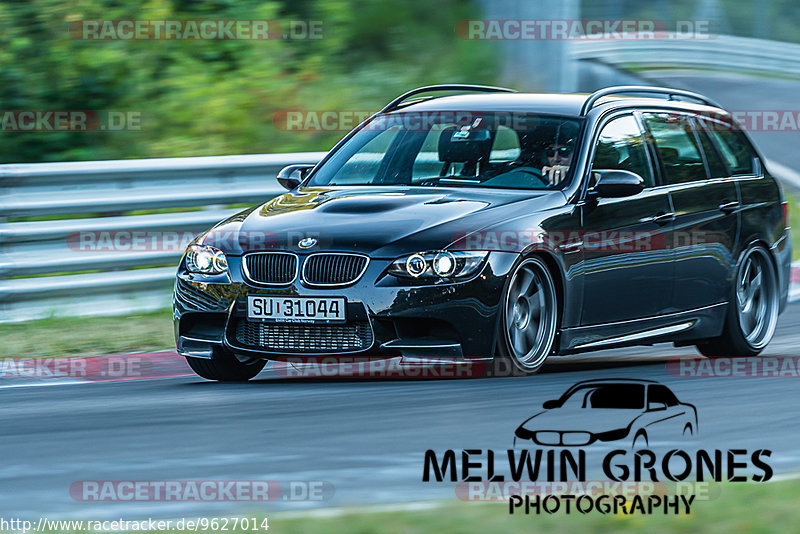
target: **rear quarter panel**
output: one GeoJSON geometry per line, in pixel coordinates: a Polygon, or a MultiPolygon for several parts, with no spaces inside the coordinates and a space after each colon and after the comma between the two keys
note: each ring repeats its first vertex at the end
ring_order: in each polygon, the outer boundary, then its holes
{"type": "Polygon", "coordinates": [[[781,311],[785,306],[788,296],[791,266],[791,241],[784,227],[782,206],[783,196],[778,183],[774,177],[765,171],[762,177],[743,177],[737,180],[741,197],[742,206],[740,224],[739,254],[754,243],[759,242],[768,247],[775,259],[781,296],[781,311]]]}

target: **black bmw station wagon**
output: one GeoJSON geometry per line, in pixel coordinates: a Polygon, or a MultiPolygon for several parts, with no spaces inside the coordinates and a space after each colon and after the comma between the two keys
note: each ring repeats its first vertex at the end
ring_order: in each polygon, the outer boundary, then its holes
{"type": "Polygon", "coordinates": [[[277,176],[288,192],[233,216],[194,239],[180,261],[174,293],[174,327],[178,350],[199,376],[214,380],[246,380],[255,376],[269,360],[294,360],[322,355],[335,358],[401,358],[405,361],[485,362],[493,374],[533,374],[549,358],[595,349],[662,342],[696,346],[704,355],[756,355],[768,344],[787,301],[791,253],[786,199],[755,147],[726,111],[702,95],[681,90],[632,86],[607,88],[591,94],[523,94],[505,88],[463,85],[421,87],[399,97],[347,135],[317,165],[291,165],[277,176]]]}

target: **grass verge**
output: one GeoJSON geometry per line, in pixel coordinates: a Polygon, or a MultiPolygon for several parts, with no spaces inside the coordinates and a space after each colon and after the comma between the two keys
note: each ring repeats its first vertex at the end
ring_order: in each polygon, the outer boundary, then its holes
{"type": "Polygon", "coordinates": [[[270,517],[270,527],[283,534],[308,533],[322,534],[371,533],[389,534],[460,533],[499,532],[506,534],[541,532],[556,533],[588,532],[597,533],[648,533],[659,532],[694,533],[698,532],[777,533],[796,531],[800,521],[800,508],[796,503],[800,490],[800,480],[764,484],[724,485],[717,500],[694,501],[690,515],[665,515],[661,509],[651,516],[604,515],[594,512],[583,515],[578,513],[547,515],[508,515],[508,505],[504,503],[492,504],[460,503],[427,510],[347,514],[331,517],[282,519],[280,514],[270,517]]]}
{"type": "Polygon", "coordinates": [[[4,357],[46,357],[83,356],[160,350],[174,348],[174,340],[172,330],[171,309],[156,312],[131,314],[123,316],[76,318],[53,318],[23,323],[0,325],[0,337],[3,341],[4,357]]]}
{"type": "MultiPolygon", "coordinates": [[[[341,513],[334,509],[314,513],[298,512],[267,514],[269,530],[286,534],[456,534],[479,533],[526,534],[539,532],[571,534],[575,532],[601,533],[722,533],[755,534],[797,532],[800,521],[800,508],[796,503],[800,490],[800,479],[779,482],[723,485],[716,499],[694,501],[690,514],[664,513],[661,507],[654,508],[652,515],[603,514],[593,511],[582,515],[574,510],[568,515],[561,511],[554,514],[508,514],[508,503],[448,503],[442,506],[421,506],[406,510],[390,511],[371,510],[367,508],[346,510],[341,513]]],[[[265,532],[263,514],[245,514],[256,519],[257,530],[244,531],[229,524],[230,533],[265,532]]],[[[81,532],[66,530],[49,530],[53,532],[81,532]]],[[[172,532],[183,532],[176,528],[172,532]]],[[[196,516],[187,519],[197,520],[196,516]]]]}

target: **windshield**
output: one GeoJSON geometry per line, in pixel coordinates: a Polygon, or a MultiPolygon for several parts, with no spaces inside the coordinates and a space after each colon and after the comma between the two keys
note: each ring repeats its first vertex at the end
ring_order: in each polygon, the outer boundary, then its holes
{"type": "Polygon", "coordinates": [[[444,112],[427,113],[396,112],[377,116],[333,154],[314,174],[307,185],[312,186],[371,185],[435,186],[471,186],[516,189],[560,189],[571,179],[573,155],[578,145],[579,120],[531,114],[444,112]]]}

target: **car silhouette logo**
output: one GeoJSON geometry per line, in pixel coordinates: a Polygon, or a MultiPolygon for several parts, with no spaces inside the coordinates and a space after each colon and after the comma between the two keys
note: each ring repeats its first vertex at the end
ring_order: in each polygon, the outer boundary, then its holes
{"type": "Polygon", "coordinates": [[[559,399],[546,401],[542,406],[544,410],[524,421],[515,431],[514,447],[542,446],[553,447],[586,446],[596,442],[627,441],[635,449],[649,447],[652,443],[692,438],[697,435],[698,429],[697,411],[694,405],[679,401],[670,389],[656,381],[627,379],[601,379],[579,382],[570,387],[559,399]]]}
{"type": "Polygon", "coordinates": [[[298,242],[298,244],[299,248],[304,249],[308,249],[314,247],[317,243],[318,242],[315,238],[306,237],[298,242]]]}

